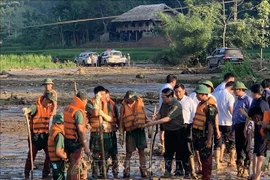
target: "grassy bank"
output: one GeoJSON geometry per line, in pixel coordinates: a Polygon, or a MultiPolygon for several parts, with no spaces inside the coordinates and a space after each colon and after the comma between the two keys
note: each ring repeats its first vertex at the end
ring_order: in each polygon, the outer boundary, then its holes
{"type": "MultiPolygon", "coordinates": [[[[39,55],[50,56],[53,58],[58,58],[61,60],[72,60],[82,52],[89,51],[91,51],[90,50],[95,52],[100,53],[104,52],[107,49],[103,48],[95,48],[91,49],[79,48],[57,49],[50,49],[36,50],[28,49],[18,44],[18,45],[7,46],[5,47],[1,46],[1,54],[7,54],[5,55],[14,54],[18,55],[29,54],[34,54],[39,55]]],[[[116,50],[122,51],[123,55],[130,54],[132,60],[137,61],[149,61],[157,53],[163,49],[161,48],[116,48],[116,50]]]]}
{"type": "Polygon", "coordinates": [[[75,66],[75,64],[71,62],[59,63],[53,63],[52,61],[52,57],[48,55],[49,56],[41,55],[37,55],[30,54],[26,55],[0,55],[0,63],[1,61],[0,72],[1,72],[4,70],[18,69],[37,68],[45,69],[48,68],[58,68],[71,67],[75,66]]]}

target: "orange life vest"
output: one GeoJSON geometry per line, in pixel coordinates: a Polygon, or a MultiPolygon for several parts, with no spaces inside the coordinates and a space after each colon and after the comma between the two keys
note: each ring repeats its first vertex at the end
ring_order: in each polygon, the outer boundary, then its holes
{"type": "Polygon", "coordinates": [[[115,131],[113,132],[117,131],[116,124],[118,123],[117,120],[118,122],[117,117],[115,113],[115,102],[114,101],[110,99],[109,104],[111,108],[110,108],[112,112],[111,111],[113,119],[112,120],[112,124],[111,122],[112,126],[112,131],[115,131]]]}
{"type": "MultiPolygon", "coordinates": [[[[52,124],[49,135],[48,140],[48,151],[50,159],[50,161],[59,161],[62,159],[56,155],[55,141],[55,137],[60,133],[64,135],[64,125],[62,124],[52,124]]],[[[64,152],[64,148],[60,148],[62,149],[60,150],[64,152]]]]}
{"type": "MultiPolygon", "coordinates": [[[[265,111],[264,110],[263,117],[262,121],[266,123],[270,123],[270,111],[265,111]]],[[[260,131],[260,133],[264,139],[266,136],[265,129],[261,128],[260,131]]]]}
{"type": "MultiPolygon", "coordinates": [[[[100,121],[99,116],[95,116],[91,114],[89,117],[89,123],[91,127],[91,132],[99,132],[100,128],[100,121]]],[[[109,122],[103,120],[104,132],[111,132],[112,130],[112,124],[109,122]]],[[[101,101],[102,110],[105,114],[110,115],[108,112],[107,101],[103,100],[105,101],[101,101]]],[[[91,100],[90,98],[90,102],[93,106],[95,103],[95,98],[94,96],[91,100]]]]}
{"type": "Polygon", "coordinates": [[[83,121],[84,131],[86,131],[86,119],[85,106],[82,102],[78,97],[74,97],[73,99],[73,103],[72,103],[66,107],[65,108],[63,112],[64,118],[64,122],[65,138],[68,139],[75,139],[77,140],[79,136],[74,117],[76,112],[79,111],[83,114],[83,121]]]}
{"type": "Polygon", "coordinates": [[[143,100],[140,98],[138,98],[133,106],[133,107],[128,106],[128,105],[125,100],[124,102],[123,100],[122,105],[124,109],[123,120],[125,131],[131,131],[135,129],[140,128],[146,123],[146,116],[144,110],[143,111],[144,105],[143,100]]]}
{"type": "Polygon", "coordinates": [[[216,101],[213,97],[209,97],[207,101],[203,102],[200,102],[197,107],[197,108],[193,121],[193,127],[194,129],[203,130],[205,129],[206,117],[207,119],[206,112],[206,107],[207,109],[208,105],[211,105],[216,106],[216,101]]]}
{"type": "Polygon", "coordinates": [[[41,103],[44,97],[45,96],[40,96],[42,97],[39,97],[36,103],[36,113],[33,117],[31,123],[31,129],[33,133],[44,133],[48,134],[49,132],[49,122],[51,115],[51,106],[44,107],[41,103]]]}

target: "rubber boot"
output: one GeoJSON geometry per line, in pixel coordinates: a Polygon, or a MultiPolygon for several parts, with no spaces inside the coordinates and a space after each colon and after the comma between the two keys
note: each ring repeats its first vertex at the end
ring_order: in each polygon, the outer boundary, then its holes
{"type": "Polygon", "coordinates": [[[215,152],[215,156],[216,166],[216,170],[220,170],[221,169],[220,158],[220,149],[217,149],[215,152]]]}
{"type": "Polygon", "coordinates": [[[191,171],[191,175],[192,179],[198,179],[195,168],[195,162],[194,157],[192,154],[189,158],[191,171]]]}
{"type": "Polygon", "coordinates": [[[124,168],[123,177],[124,178],[130,178],[130,161],[129,160],[127,161],[126,159],[124,166],[125,170],[124,168]]]}

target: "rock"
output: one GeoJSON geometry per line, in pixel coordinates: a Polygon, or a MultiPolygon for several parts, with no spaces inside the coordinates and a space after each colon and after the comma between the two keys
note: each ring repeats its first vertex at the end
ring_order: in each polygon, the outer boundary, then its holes
{"type": "Polygon", "coordinates": [[[136,77],[137,78],[141,79],[145,78],[145,75],[141,74],[137,74],[136,77]]]}

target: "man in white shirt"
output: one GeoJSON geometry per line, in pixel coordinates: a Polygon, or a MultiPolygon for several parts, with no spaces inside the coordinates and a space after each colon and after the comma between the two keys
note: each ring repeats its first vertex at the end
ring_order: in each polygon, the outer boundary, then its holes
{"type": "MultiPolygon", "coordinates": [[[[175,85],[174,87],[175,95],[177,99],[180,103],[182,107],[182,111],[185,127],[185,133],[187,138],[187,142],[188,152],[184,155],[189,157],[189,161],[190,165],[185,163],[177,162],[176,163],[176,175],[178,174],[177,169],[180,173],[184,167],[185,173],[184,179],[188,178],[197,179],[196,171],[195,170],[194,151],[192,141],[192,137],[191,132],[193,120],[196,111],[196,107],[192,99],[188,96],[187,95],[184,85],[180,84],[181,85],[175,85]]],[[[176,156],[178,156],[177,154],[176,152],[176,156]]]]}
{"type": "Polygon", "coordinates": [[[225,148],[225,144],[226,146],[230,152],[230,160],[229,165],[233,166],[234,164],[235,166],[235,145],[234,136],[229,136],[232,124],[232,119],[233,105],[235,101],[235,99],[233,95],[233,87],[234,83],[235,82],[231,81],[227,83],[226,82],[225,89],[218,91],[213,94],[217,101],[218,112],[218,121],[219,129],[221,133],[221,138],[217,139],[215,137],[215,145],[214,149],[216,150],[216,154],[215,152],[216,157],[217,169],[221,168],[220,162],[223,162],[223,157],[225,148]]]}
{"type": "Polygon", "coordinates": [[[226,83],[231,82],[229,81],[233,81],[234,83],[235,79],[235,78],[233,74],[231,73],[226,73],[224,76],[224,81],[215,88],[214,93],[220,91],[220,90],[224,90],[225,88],[226,83]]]}
{"type": "MultiPolygon", "coordinates": [[[[158,112],[160,109],[163,101],[162,100],[162,90],[167,89],[165,88],[169,88],[173,90],[173,89],[176,84],[177,78],[178,77],[172,74],[168,74],[170,75],[167,75],[166,80],[166,84],[162,85],[161,89],[160,87],[159,95],[159,99],[158,112]]],[[[162,146],[161,153],[163,155],[165,150],[164,141],[164,131],[161,123],[160,128],[160,142],[162,146]]]]}

